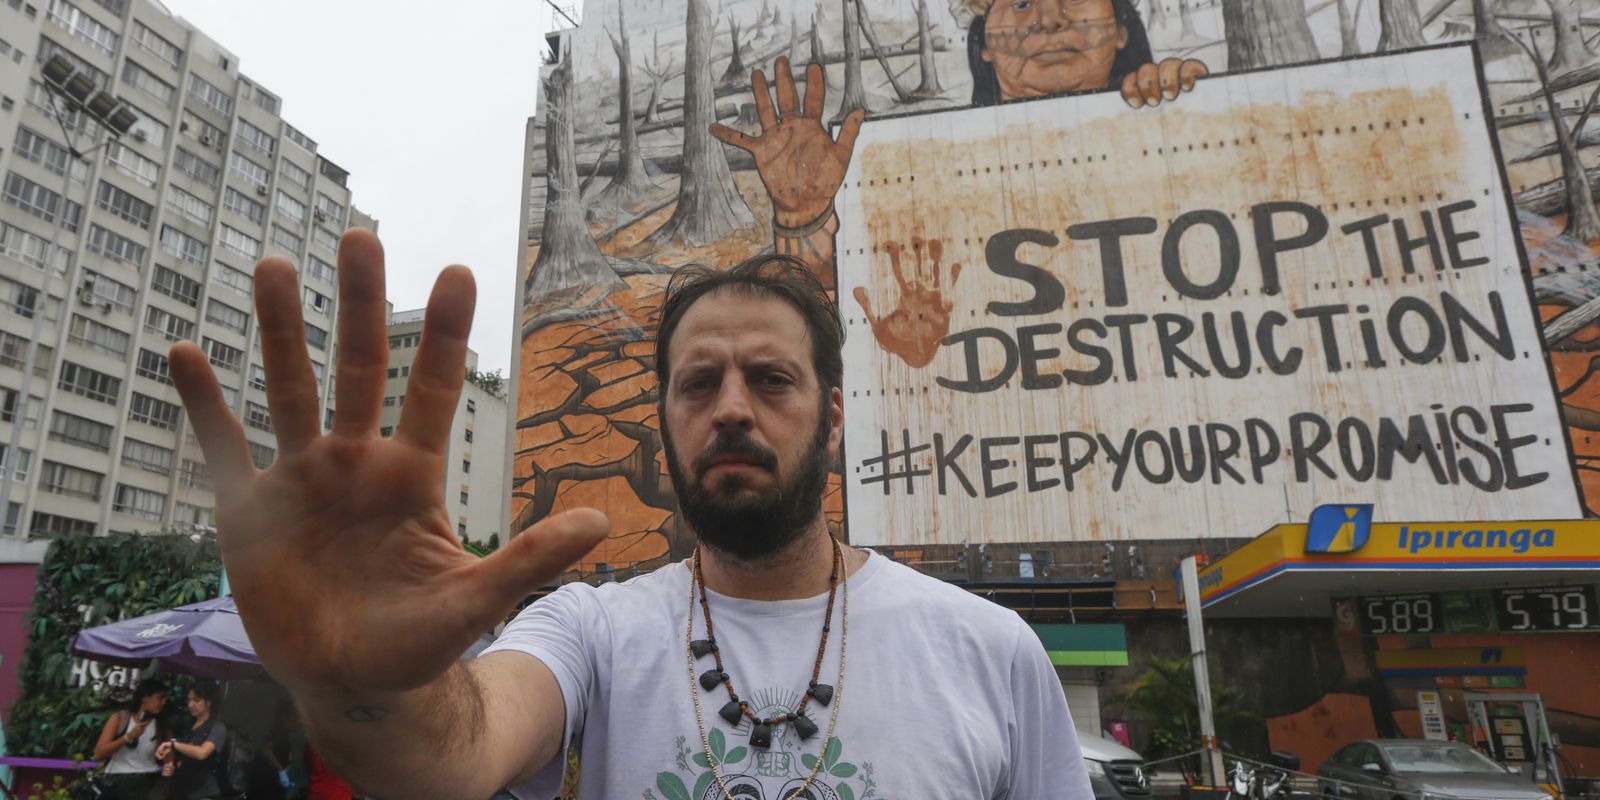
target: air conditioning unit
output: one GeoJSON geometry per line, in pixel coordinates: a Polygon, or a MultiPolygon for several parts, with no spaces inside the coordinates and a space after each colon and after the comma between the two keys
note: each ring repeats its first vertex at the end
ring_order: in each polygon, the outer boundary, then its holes
{"type": "Polygon", "coordinates": [[[79,289],[78,295],[78,299],[81,304],[88,306],[96,305],[97,297],[94,292],[92,284],[86,284],[79,289]]]}
{"type": "Polygon", "coordinates": [[[202,133],[199,137],[199,141],[202,145],[209,146],[213,143],[212,136],[208,133],[202,133]]]}
{"type": "Polygon", "coordinates": [[[180,132],[187,132],[190,127],[188,121],[181,121],[179,128],[180,132]]]}
{"type": "Polygon", "coordinates": [[[132,136],[134,140],[142,143],[147,141],[148,135],[146,131],[142,130],[132,130],[132,136]]]}
{"type": "Polygon", "coordinates": [[[326,221],[328,216],[324,210],[319,208],[314,210],[314,217],[316,221],[326,221]]]}
{"type": "Polygon", "coordinates": [[[256,193],[261,196],[266,197],[269,193],[268,188],[264,185],[257,185],[256,188],[256,193]]]}
{"type": "Polygon", "coordinates": [[[113,307],[112,302],[108,300],[104,300],[102,303],[102,314],[108,314],[112,311],[113,307]]]}

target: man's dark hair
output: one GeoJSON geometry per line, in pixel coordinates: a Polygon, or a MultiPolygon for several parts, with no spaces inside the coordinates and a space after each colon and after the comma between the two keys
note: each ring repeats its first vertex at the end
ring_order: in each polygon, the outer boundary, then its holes
{"type": "MultiPolygon", "coordinates": [[[[1106,88],[1120,89],[1123,79],[1154,60],[1146,29],[1134,4],[1128,0],[1111,0],[1115,21],[1127,32],[1127,42],[1117,52],[1113,60],[1106,88]]],[[[985,45],[986,16],[980,15],[973,19],[968,29],[967,48],[969,67],[973,79],[972,104],[976,106],[1000,104],[1002,98],[999,83],[993,65],[983,59],[981,55],[985,45]]]]}
{"type": "Polygon", "coordinates": [[[702,265],[689,265],[678,268],[668,283],[657,330],[655,368],[663,402],[670,377],[669,347],[672,337],[685,314],[695,302],[709,295],[737,292],[756,297],[781,299],[792,306],[804,319],[811,344],[814,369],[824,391],[842,386],[842,349],[845,333],[839,313],[827,290],[803,261],[788,255],[762,254],[751,258],[726,271],[702,265]]]}

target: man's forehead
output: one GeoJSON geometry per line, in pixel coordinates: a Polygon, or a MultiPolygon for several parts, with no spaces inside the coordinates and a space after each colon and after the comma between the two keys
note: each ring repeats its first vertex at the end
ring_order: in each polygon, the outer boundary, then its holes
{"type": "Polygon", "coordinates": [[[809,333],[799,311],[782,299],[743,292],[719,292],[697,300],[685,313],[670,343],[671,358],[679,365],[695,358],[730,352],[746,358],[782,358],[808,361],[809,333]]]}

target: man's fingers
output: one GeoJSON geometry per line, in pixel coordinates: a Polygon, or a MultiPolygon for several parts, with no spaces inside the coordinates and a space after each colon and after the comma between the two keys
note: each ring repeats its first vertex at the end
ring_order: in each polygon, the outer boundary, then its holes
{"type": "Polygon", "coordinates": [[[729,145],[734,146],[753,153],[758,140],[747,135],[735,129],[721,123],[714,123],[710,125],[709,131],[713,137],[729,145]]]}
{"type": "Polygon", "coordinates": [[[262,260],[257,266],[254,279],[255,301],[261,332],[262,356],[267,379],[266,389],[273,427],[281,451],[289,452],[304,446],[320,433],[320,404],[316,380],[307,356],[300,293],[294,266],[285,259],[274,257],[262,260]]]}
{"type": "Polygon", "coordinates": [[[826,81],[822,66],[814,62],[808,65],[806,69],[806,90],[804,102],[804,116],[820,120],[824,111],[826,91],[826,81]]]}
{"type": "Polygon", "coordinates": [[[865,109],[856,109],[846,116],[840,126],[836,142],[836,149],[842,161],[848,163],[852,155],[854,146],[865,117],[865,109]]]}
{"type": "Polygon", "coordinates": [[[505,602],[516,602],[537,588],[553,581],[603,540],[609,532],[609,524],[605,516],[594,509],[580,508],[548,517],[514,537],[496,552],[478,562],[479,575],[486,581],[491,592],[505,602]]]}
{"type": "Polygon", "coordinates": [[[1198,78],[1208,75],[1209,71],[1205,64],[1197,60],[1190,59],[1182,61],[1179,70],[1179,77],[1181,89],[1186,92],[1192,90],[1198,78]]]}
{"type": "Polygon", "coordinates": [[[876,319],[872,311],[870,300],[867,290],[863,287],[857,286],[853,292],[853,296],[862,309],[870,325],[871,324],[876,324],[876,319]]]}
{"type": "Polygon", "coordinates": [[[777,87],[778,109],[781,118],[797,114],[799,110],[799,102],[793,74],[787,56],[782,56],[777,59],[775,68],[777,87]]]}
{"type": "Polygon", "coordinates": [[[442,272],[436,282],[427,306],[421,343],[411,369],[400,422],[394,438],[440,455],[446,452],[460,392],[464,382],[467,342],[475,305],[475,286],[470,270],[461,266],[450,266],[442,272]]]}
{"type": "Polygon", "coordinates": [[[769,86],[765,76],[761,70],[757,69],[752,74],[752,89],[757,112],[763,133],[770,131],[777,126],[778,120],[773,107],[769,86]]]}
{"type": "Polygon", "coordinates": [[[1161,98],[1167,100],[1175,100],[1179,92],[1179,69],[1182,64],[1182,60],[1177,58],[1170,58],[1161,62],[1158,67],[1158,83],[1161,98]]]}
{"type": "Polygon", "coordinates": [[[1143,104],[1143,100],[1138,91],[1138,72],[1136,71],[1124,77],[1121,89],[1121,96],[1128,105],[1134,108],[1140,108],[1143,104]]]}
{"type": "Polygon", "coordinates": [[[388,347],[383,248],[376,235],[366,229],[352,229],[342,237],[338,254],[340,295],[338,312],[339,348],[337,364],[335,429],[342,434],[367,435],[377,429],[381,413],[381,403],[386,391],[388,347]]]}
{"type": "Polygon", "coordinates": [[[242,426],[227,405],[215,376],[205,355],[193,342],[176,343],[169,352],[169,370],[183,402],[211,474],[221,495],[228,496],[254,472],[242,426]]]}

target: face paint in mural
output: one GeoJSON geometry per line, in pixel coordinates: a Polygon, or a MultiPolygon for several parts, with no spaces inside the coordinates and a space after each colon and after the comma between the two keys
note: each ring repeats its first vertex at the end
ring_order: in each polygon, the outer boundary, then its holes
{"type": "Polygon", "coordinates": [[[753,560],[778,552],[805,532],[819,515],[835,432],[830,393],[821,389],[812,361],[810,341],[800,314],[782,300],[732,292],[708,296],[695,303],[685,314],[670,344],[672,369],[662,415],[662,438],[680,511],[703,543],[741,559],[753,560]]]}
{"type": "Polygon", "coordinates": [[[1116,21],[1111,0],[996,0],[987,13],[982,58],[993,65],[1003,98],[1008,99],[1106,87],[1117,51],[1127,43],[1127,32],[1116,21]]]}
{"type": "Polygon", "coordinates": [[[899,305],[886,316],[874,316],[867,290],[858,286],[852,294],[867,316],[875,339],[885,351],[896,355],[914,368],[921,368],[931,362],[941,342],[949,332],[950,314],[954,304],[945,293],[953,290],[962,268],[959,263],[951,264],[949,286],[942,285],[942,243],[938,240],[925,241],[913,237],[914,264],[909,280],[902,270],[901,247],[896,241],[884,244],[899,291],[899,305]]]}

